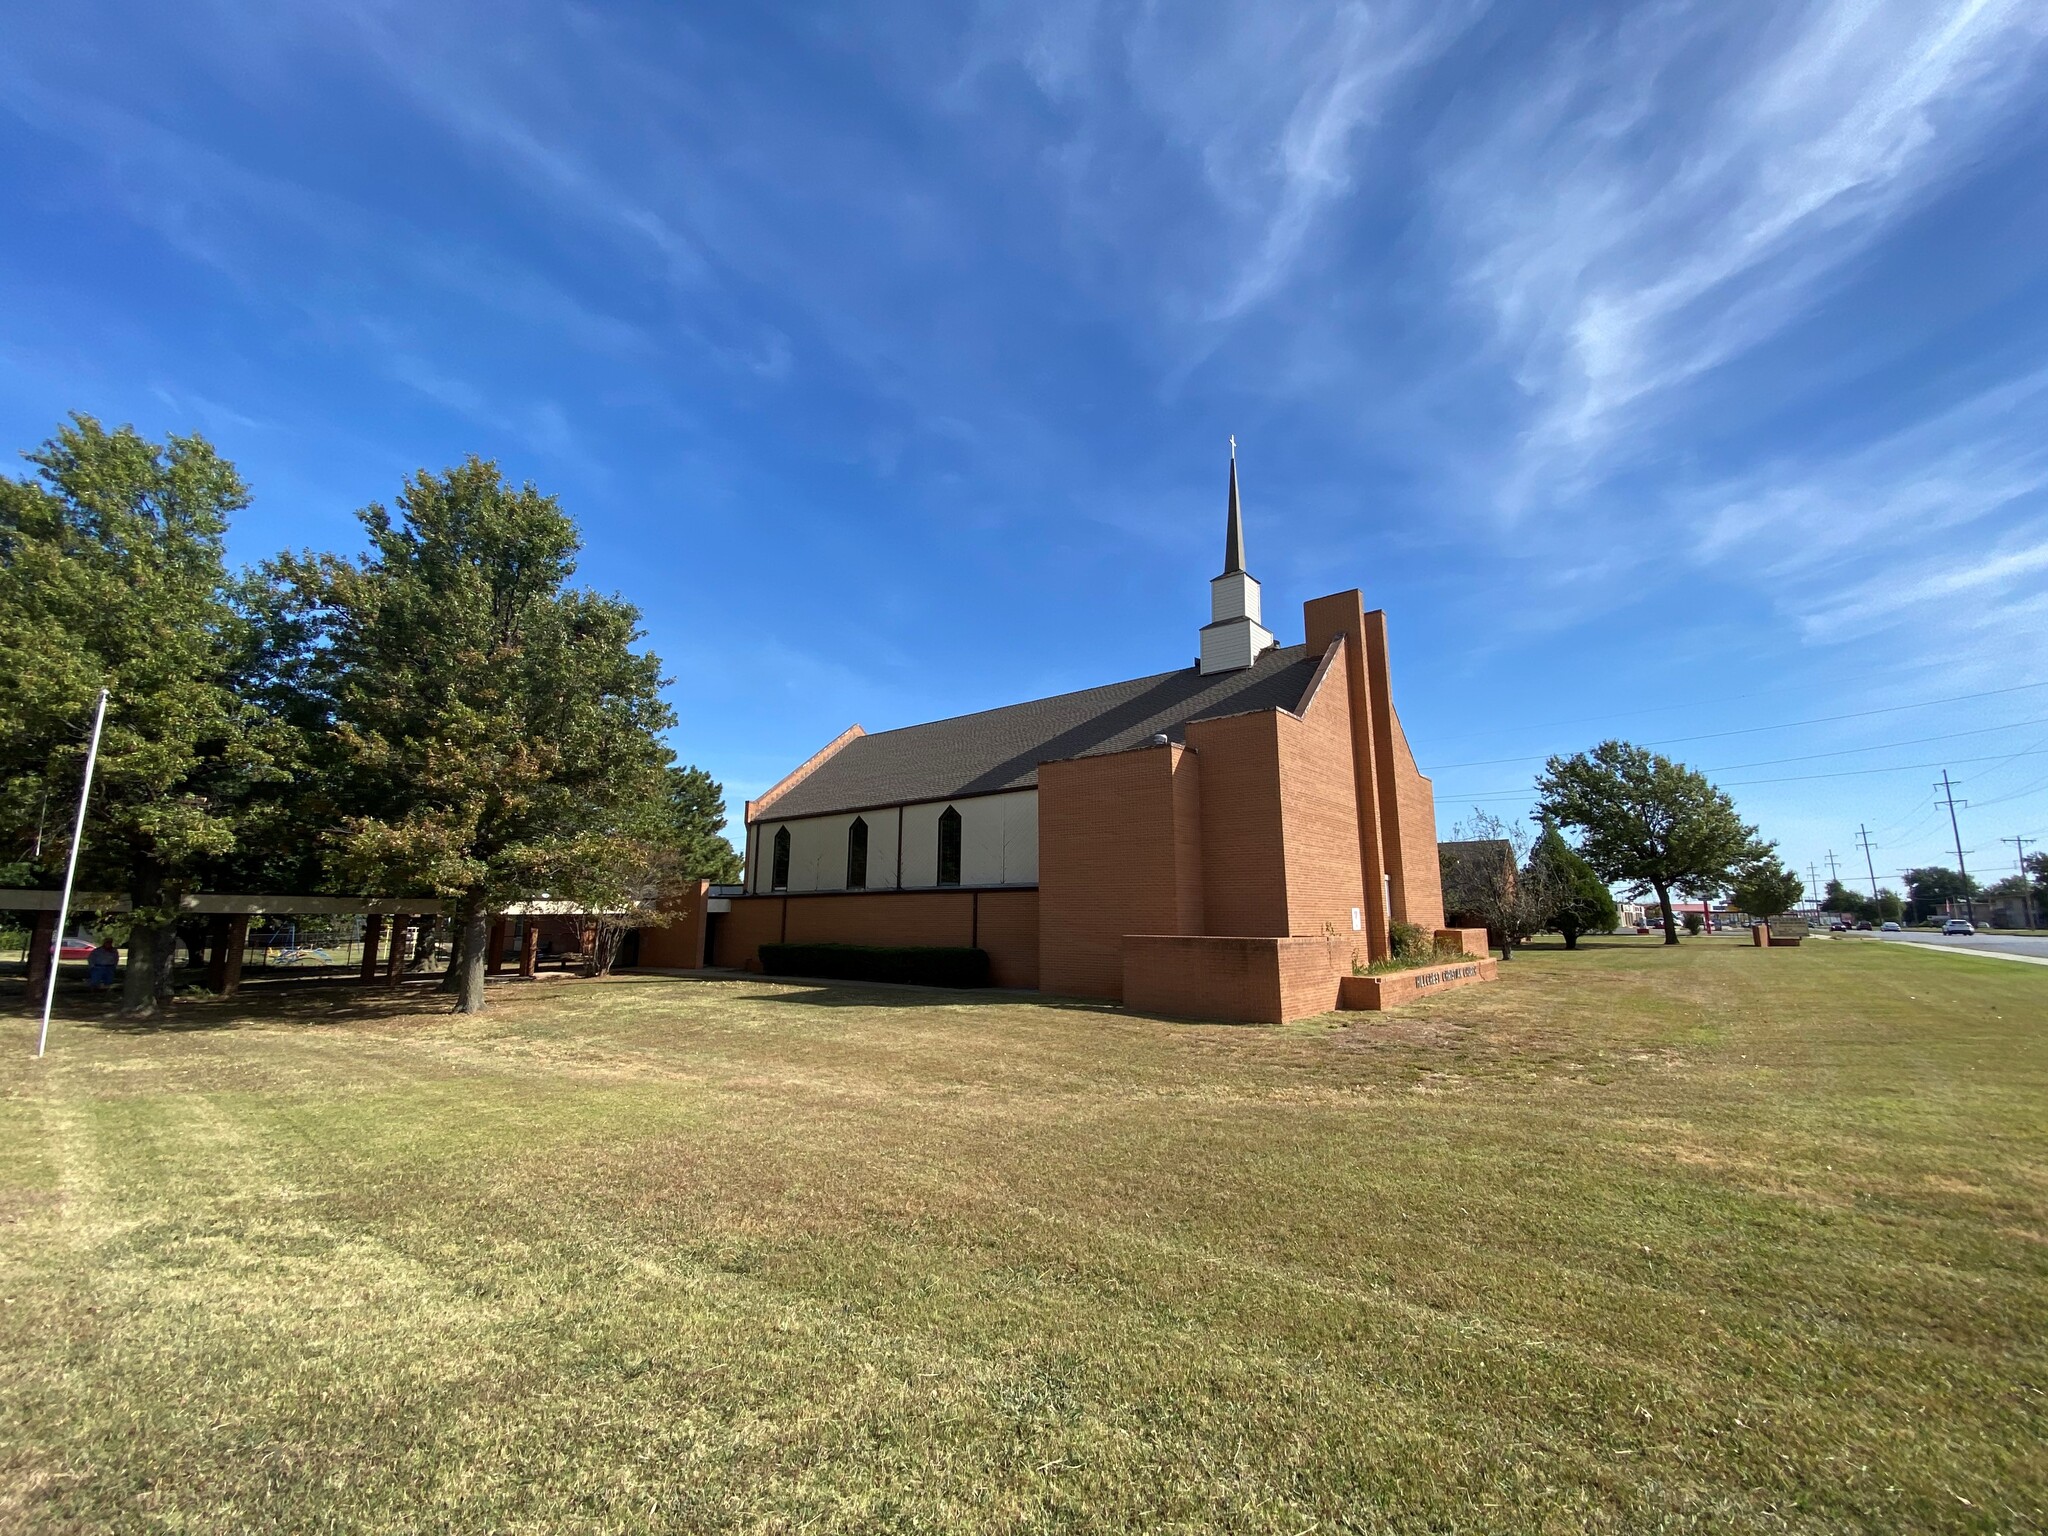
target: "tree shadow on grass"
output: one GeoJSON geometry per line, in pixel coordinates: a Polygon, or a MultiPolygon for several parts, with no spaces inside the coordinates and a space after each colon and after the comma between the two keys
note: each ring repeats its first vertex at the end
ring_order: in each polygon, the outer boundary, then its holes
{"type": "MultiPolygon", "coordinates": [[[[244,987],[234,998],[184,995],[150,1019],[132,1020],[117,1016],[118,993],[59,987],[51,1023],[115,1034],[144,1035],[228,1031],[255,1026],[316,1027],[438,1018],[452,1013],[453,999],[438,990],[438,977],[422,977],[394,990],[380,982],[368,984],[331,978],[260,981],[244,987]]],[[[33,1023],[40,1015],[39,999],[22,1005],[20,1016],[33,1023]]]]}
{"type": "Polygon", "coordinates": [[[1029,990],[1000,988],[958,989],[815,978],[750,976],[744,978],[766,985],[795,990],[748,996],[742,1000],[751,1004],[788,1004],[828,1008],[983,1008],[1022,1003],[1061,1011],[1122,1014],[1120,1006],[1098,1000],[1048,995],[1029,990]]]}

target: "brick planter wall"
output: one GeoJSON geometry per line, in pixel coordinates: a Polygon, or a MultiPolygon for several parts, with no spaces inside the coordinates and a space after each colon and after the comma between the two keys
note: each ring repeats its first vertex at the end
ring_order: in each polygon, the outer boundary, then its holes
{"type": "Polygon", "coordinates": [[[1370,976],[1344,976],[1340,982],[1340,1007],[1347,1010],[1383,1011],[1424,997],[1497,979],[1498,962],[1490,958],[1474,960],[1450,961],[1413,970],[1370,976]]]}

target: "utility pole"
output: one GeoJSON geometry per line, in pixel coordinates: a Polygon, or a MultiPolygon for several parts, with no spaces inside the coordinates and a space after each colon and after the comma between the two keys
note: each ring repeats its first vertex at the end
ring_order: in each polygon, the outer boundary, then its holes
{"type": "Polygon", "coordinates": [[[49,965],[36,1056],[40,1059],[45,1053],[48,1030],[62,953],[62,945],[74,888],[77,864],[109,693],[104,688],[99,692],[82,782],[49,965]]]}
{"type": "Polygon", "coordinates": [[[1879,889],[1874,870],[1874,864],[1871,857],[1871,845],[1867,830],[1863,824],[1859,824],[1859,842],[1866,855],[1866,865],[1871,887],[1871,894],[1874,902],[1878,896],[1879,889]]]}
{"type": "Polygon", "coordinates": [[[1816,866],[1810,861],[1808,868],[1809,875],[1808,890],[1810,898],[1814,901],[1817,910],[1821,899],[1821,888],[1818,878],[1816,866]]]}
{"type": "Polygon", "coordinates": [[[1837,857],[1830,849],[1825,856],[1830,870],[1831,883],[1839,884],[1839,874],[1837,864],[1837,857]]]}
{"type": "Polygon", "coordinates": [[[2039,841],[2018,836],[2000,839],[2016,846],[2016,858],[2023,889],[2024,914],[2026,926],[2030,928],[2034,927],[2034,914],[2032,894],[2032,882],[2027,872],[2025,860],[2025,848],[2029,841],[2039,841]]]}
{"type": "Polygon", "coordinates": [[[1951,818],[1952,832],[1958,863],[1958,872],[1963,882],[1966,916],[1974,923],[1974,907],[1968,892],[1968,878],[1956,815],[1957,803],[1954,798],[1948,772],[1945,768],[1940,787],[1944,790],[1945,801],[1951,818]]]}

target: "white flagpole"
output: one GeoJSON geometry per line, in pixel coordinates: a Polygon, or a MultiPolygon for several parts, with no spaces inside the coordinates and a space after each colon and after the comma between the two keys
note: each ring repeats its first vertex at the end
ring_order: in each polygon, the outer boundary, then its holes
{"type": "Polygon", "coordinates": [[[98,697],[87,761],[85,766],[64,883],[49,963],[37,1053],[38,1059],[44,1055],[62,949],[89,797],[109,692],[102,688],[98,697]]]}

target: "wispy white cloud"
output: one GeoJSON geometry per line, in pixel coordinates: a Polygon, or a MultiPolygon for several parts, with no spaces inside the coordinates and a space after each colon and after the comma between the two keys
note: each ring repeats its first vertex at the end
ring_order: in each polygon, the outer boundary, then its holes
{"type": "Polygon", "coordinates": [[[1671,2],[1634,13],[1611,30],[1560,50],[1484,132],[1450,158],[1439,185],[1447,238],[1463,253],[1466,288],[1489,313],[1532,413],[1519,472],[1504,494],[1511,509],[1572,485],[1656,399],[1758,344],[1803,311],[1821,285],[1954,175],[2023,104],[2048,31],[2048,12],[2027,0],[1974,0],[1938,6],[1918,0],[1818,0],[1759,28],[1754,12],[1671,2]]]}
{"type": "Polygon", "coordinates": [[[1677,524],[1698,530],[1690,555],[1696,566],[1725,573],[1764,592],[1814,643],[1864,642],[1879,634],[1906,634],[1921,649],[1944,647],[1993,667],[2033,666],[2024,648],[1984,640],[2034,632],[2048,608],[2048,368],[1979,393],[1851,452],[1764,464],[1739,479],[1677,498],[1677,524]]]}

